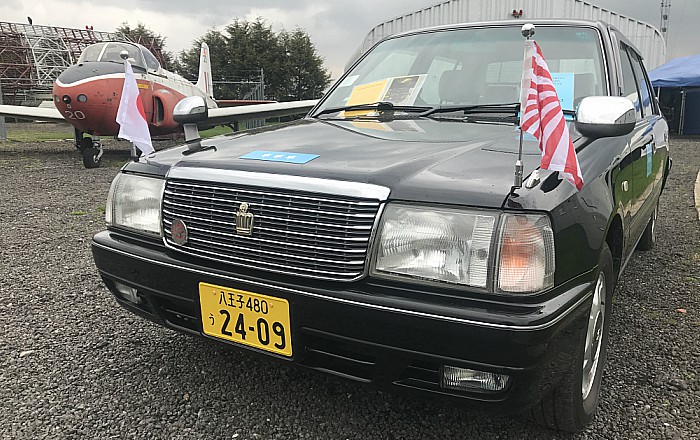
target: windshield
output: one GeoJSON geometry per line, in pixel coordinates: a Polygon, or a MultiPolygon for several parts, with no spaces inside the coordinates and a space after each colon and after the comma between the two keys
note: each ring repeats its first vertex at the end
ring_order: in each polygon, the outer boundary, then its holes
{"type": "Polygon", "coordinates": [[[127,51],[128,55],[128,61],[135,67],[145,68],[145,62],[142,54],[140,50],[137,46],[128,43],[116,42],[108,42],[106,43],[98,43],[87,47],[82,53],[78,61],[79,64],[87,62],[92,62],[96,61],[124,63],[121,57],[121,51],[127,51]]]}
{"type": "MultiPolygon", "coordinates": [[[[433,108],[441,106],[503,104],[519,102],[524,49],[524,40],[519,27],[488,27],[490,28],[456,29],[410,35],[387,40],[375,47],[342,81],[331,93],[319,110],[381,102],[389,102],[398,106],[416,106],[433,108]]],[[[603,72],[599,35],[595,29],[586,27],[574,27],[538,26],[535,38],[542,50],[551,72],[564,110],[574,110],[579,100],[587,95],[603,95],[605,80],[603,72]]]]}

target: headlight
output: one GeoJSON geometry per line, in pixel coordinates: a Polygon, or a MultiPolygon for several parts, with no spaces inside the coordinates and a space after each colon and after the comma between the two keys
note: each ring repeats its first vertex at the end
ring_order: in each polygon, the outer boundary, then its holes
{"type": "Polygon", "coordinates": [[[106,209],[106,221],[108,226],[124,228],[152,236],[161,236],[161,203],[163,194],[164,180],[122,173],[119,173],[112,183],[108,197],[106,209]]]}
{"type": "Polygon", "coordinates": [[[520,214],[413,206],[395,203],[387,205],[379,227],[371,274],[375,276],[392,276],[475,287],[497,293],[536,293],[552,287],[554,283],[555,259],[553,231],[549,217],[541,214],[520,214]]]}
{"type": "Polygon", "coordinates": [[[482,288],[488,287],[488,270],[497,216],[492,214],[444,208],[418,207],[396,204],[389,204],[383,214],[380,227],[373,274],[411,277],[482,288]]]}
{"type": "Polygon", "coordinates": [[[542,215],[505,214],[501,222],[500,245],[497,268],[497,280],[495,288],[496,292],[529,293],[541,291],[553,286],[555,266],[554,243],[552,228],[549,217],[542,215]]]}

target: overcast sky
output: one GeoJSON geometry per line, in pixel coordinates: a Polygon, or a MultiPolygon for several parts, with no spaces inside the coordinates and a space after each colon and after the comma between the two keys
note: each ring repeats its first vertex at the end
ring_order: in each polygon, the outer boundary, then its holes
{"type": "MultiPolygon", "coordinates": [[[[438,0],[392,0],[374,1],[362,0],[348,1],[332,0],[323,2],[316,0],[238,0],[232,1],[210,0],[115,0],[86,1],[71,0],[0,0],[0,21],[26,23],[28,15],[32,17],[34,24],[81,28],[90,25],[96,30],[112,32],[124,21],[133,26],[141,23],[166,38],[166,49],[175,52],[190,48],[194,40],[213,28],[221,29],[236,17],[251,20],[262,16],[275,30],[303,28],[310,34],[318,51],[335,78],[342,72],[346,61],[355,51],[371,28],[385,20],[438,3],[438,0]]],[[[667,59],[700,53],[696,29],[700,20],[700,0],[673,0],[670,16],[667,59]]],[[[589,0],[595,4],[656,26],[660,24],[660,0],[589,0]]],[[[520,8],[521,0],[512,0],[514,9],[520,8]]]]}

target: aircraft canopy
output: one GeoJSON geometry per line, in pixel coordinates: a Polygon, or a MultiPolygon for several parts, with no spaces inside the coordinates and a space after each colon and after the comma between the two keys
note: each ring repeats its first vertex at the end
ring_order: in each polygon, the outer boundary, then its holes
{"type": "Polygon", "coordinates": [[[78,61],[79,64],[87,62],[96,62],[94,61],[124,63],[121,54],[125,50],[128,54],[128,60],[134,67],[158,72],[160,69],[160,65],[155,57],[144,47],[138,44],[123,42],[103,42],[88,46],[82,53],[78,61]]]}

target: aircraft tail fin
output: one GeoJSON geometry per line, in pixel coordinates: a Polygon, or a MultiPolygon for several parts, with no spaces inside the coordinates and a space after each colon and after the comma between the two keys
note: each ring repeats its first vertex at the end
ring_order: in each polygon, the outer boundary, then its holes
{"type": "Polygon", "coordinates": [[[211,68],[209,49],[207,44],[203,42],[201,48],[200,54],[199,73],[198,79],[196,86],[205,92],[207,95],[213,99],[213,86],[211,68]]]}

